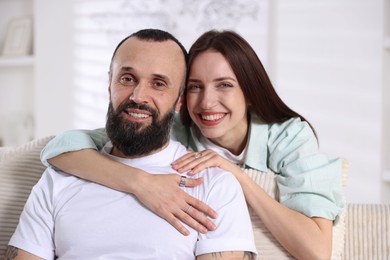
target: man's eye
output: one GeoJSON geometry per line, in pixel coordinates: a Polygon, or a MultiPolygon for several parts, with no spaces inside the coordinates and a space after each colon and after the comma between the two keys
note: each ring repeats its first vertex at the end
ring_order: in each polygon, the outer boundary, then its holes
{"type": "Polygon", "coordinates": [[[129,75],[125,75],[120,78],[120,82],[125,85],[133,84],[135,81],[133,77],[129,75]]]}
{"type": "Polygon", "coordinates": [[[154,87],[159,88],[165,87],[167,85],[163,82],[157,81],[158,82],[154,82],[153,85],[154,87]]]}

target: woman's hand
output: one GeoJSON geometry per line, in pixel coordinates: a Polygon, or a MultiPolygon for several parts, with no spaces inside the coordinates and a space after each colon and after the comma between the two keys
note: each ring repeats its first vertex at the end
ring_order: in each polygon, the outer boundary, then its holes
{"type": "Polygon", "coordinates": [[[191,176],[209,167],[218,167],[230,172],[235,175],[239,167],[228,160],[224,158],[214,151],[210,149],[207,149],[200,152],[193,152],[191,151],[185,155],[181,157],[172,163],[172,168],[181,173],[186,171],[190,171],[187,174],[191,176]]]}
{"type": "MultiPolygon", "coordinates": [[[[217,213],[203,202],[191,196],[181,189],[179,185],[181,176],[176,174],[147,174],[142,177],[142,181],[137,182],[137,187],[134,193],[141,202],[143,204],[159,216],[163,218],[184,235],[189,235],[189,230],[183,226],[183,222],[201,233],[216,229],[215,224],[207,217],[216,218],[217,213]]],[[[202,178],[195,179],[187,178],[185,184],[186,187],[195,187],[203,182],[202,178]]]]}

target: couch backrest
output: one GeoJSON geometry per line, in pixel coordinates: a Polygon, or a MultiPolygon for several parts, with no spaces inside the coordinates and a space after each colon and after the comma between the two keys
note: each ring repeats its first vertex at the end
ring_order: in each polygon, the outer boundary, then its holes
{"type": "Polygon", "coordinates": [[[45,169],[40,160],[40,151],[52,137],[52,136],[32,141],[21,146],[13,148],[4,148],[0,149],[0,227],[0,259],[3,259],[7,245],[18,223],[20,214],[29,195],[32,188],[39,179],[45,169]]]}

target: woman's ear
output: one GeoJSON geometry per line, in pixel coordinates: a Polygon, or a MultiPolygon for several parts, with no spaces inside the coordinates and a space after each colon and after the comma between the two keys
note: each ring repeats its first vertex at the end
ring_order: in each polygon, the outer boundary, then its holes
{"type": "Polygon", "coordinates": [[[246,106],[247,110],[251,110],[252,105],[250,101],[247,99],[246,100],[246,106]]]}
{"type": "Polygon", "coordinates": [[[176,112],[180,112],[180,109],[182,105],[183,100],[183,96],[182,94],[179,98],[179,99],[175,107],[175,110],[176,112]]]}

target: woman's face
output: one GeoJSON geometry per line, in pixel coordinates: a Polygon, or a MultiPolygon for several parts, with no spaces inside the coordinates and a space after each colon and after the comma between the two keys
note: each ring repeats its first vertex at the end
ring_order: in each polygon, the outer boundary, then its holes
{"type": "Polygon", "coordinates": [[[213,142],[234,152],[240,152],[237,147],[241,147],[245,141],[248,129],[247,112],[247,104],[242,90],[230,65],[221,53],[211,50],[207,50],[197,56],[194,60],[190,69],[189,74],[187,97],[187,106],[191,118],[201,131],[204,136],[213,142]]]}

